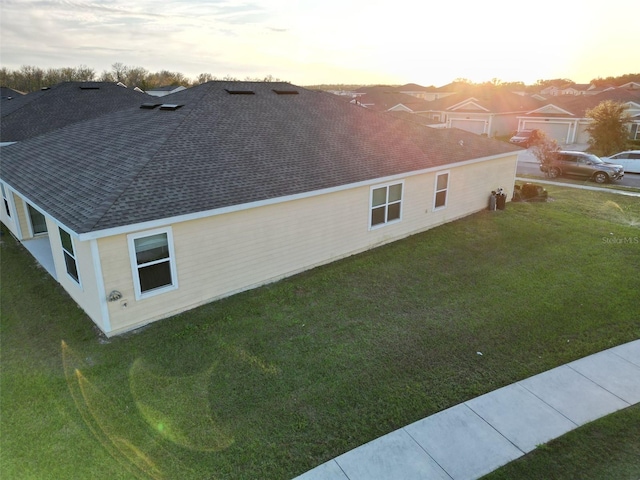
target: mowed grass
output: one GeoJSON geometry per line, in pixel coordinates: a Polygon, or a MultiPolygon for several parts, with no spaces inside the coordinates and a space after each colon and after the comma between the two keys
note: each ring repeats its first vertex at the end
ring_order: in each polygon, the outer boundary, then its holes
{"type": "MultiPolygon", "coordinates": [[[[552,201],[540,204],[508,204],[505,211],[484,212],[284,280],[210,304],[107,341],[69,297],[7,233],[1,239],[1,291],[0,478],[31,479],[289,479],[344,452],[416,420],[505,385],[599,351],[640,338],[640,202],[638,198],[549,186],[552,201]]],[[[607,446],[612,453],[640,449],[638,408],[615,413],[607,446]],[[633,427],[622,445],[616,443],[616,420],[633,427]]],[[[526,478],[584,478],[578,473],[543,469],[564,447],[553,444],[551,454],[531,466],[542,473],[526,478]]],[[[638,468],[639,459],[622,455],[628,472],[638,468]]],[[[581,454],[596,463],[598,456],[581,454]]],[[[580,450],[582,442],[567,442],[580,450]]]]}

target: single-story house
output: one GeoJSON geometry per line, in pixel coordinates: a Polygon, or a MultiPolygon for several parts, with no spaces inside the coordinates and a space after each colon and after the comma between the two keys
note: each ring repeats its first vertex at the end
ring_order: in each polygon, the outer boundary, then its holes
{"type": "Polygon", "coordinates": [[[490,192],[500,187],[508,191],[513,187],[519,148],[456,129],[438,130],[350,104],[333,95],[283,83],[209,82],[135,107],[112,112],[9,145],[1,147],[0,182],[3,200],[0,219],[15,237],[27,247],[107,336],[115,335],[195,307],[443,224],[486,208],[490,192]]]}
{"type": "Polygon", "coordinates": [[[24,93],[14,89],[8,87],[0,86],[0,101],[2,101],[2,105],[4,105],[4,101],[7,100],[12,100],[16,98],[18,98],[24,95],[24,93]]]}
{"type": "Polygon", "coordinates": [[[541,106],[540,100],[532,97],[519,95],[503,89],[480,86],[431,102],[427,114],[433,119],[446,124],[448,128],[459,128],[480,135],[491,137],[508,135],[514,132],[518,126],[518,116],[541,106]]]}
{"type": "Polygon", "coordinates": [[[398,92],[414,96],[414,97],[429,101],[437,100],[456,93],[456,88],[459,88],[459,84],[454,83],[439,87],[432,86],[426,87],[411,83],[398,87],[397,88],[398,92]]]}
{"type": "Polygon", "coordinates": [[[373,87],[365,87],[359,90],[351,102],[361,106],[378,111],[403,111],[413,113],[428,110],[428,101],[407,93],[402,93],[393,87],[381,87],[375,86],[373,87]]]}
{"type": "Polygon", "coordinates": [[[186,89],[186,87],[179,85],[173,85],[167,86],[156,87],[146,90],[146,94],[156,97],[161,97],[175,93],[179,92],[186,89]]]}
{"type": "Polygon", "coordinates": [[[16,142],[56,130],[71,123],[98,117],[102,114],[136,106],[153,98],[145,94],[111,82],[63,82],[56,85],[15,97],[8,101],[3,101],[0,113],[0,142],[16,142]]]}
{"type": "Polygon", "coordinates": [[[582,84],[568,83],[561,86],[553,85],[545,88],[540,91],[540,94],[544,95],[557,96],[570,95],[574,96],[585,95],[593,95],[598,94],[605,90],[614,87],[610,87],[598,88],[594,83],[586,84],[582,84]]]}
{"type": "Polygon", "coordinates": [[[588,144],[589,135],[586,129],[590,122],[585,113],[607,99],[626,104],[628,108],[628,112],[632,119],[630,126],[630,139],[640,139],[640,123],[638,119],[640,114],[640,90],[617,88],[604,91],[596,95],[566,96],[559,96],[549,100],[540,107],[518,116],[518,130],[531,129],[538,129],[543,131],[551,138],[555,139],[560,145],[573,144],[588,144]]]}

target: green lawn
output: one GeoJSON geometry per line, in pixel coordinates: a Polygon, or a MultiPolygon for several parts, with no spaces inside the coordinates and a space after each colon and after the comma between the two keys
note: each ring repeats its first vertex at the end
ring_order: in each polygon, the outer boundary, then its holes
{"type": "MultiPolygon", "coordinates": [[[[1,289],[0,478],[39,479],[289,479],[348,450],[409,423],[479,395],[584,356],[640,338],[640,201],[636,198],[550,186],[551,202],[540,204],[508,204],[506,211],[484,212],[383,247],[197,309],[107,341],[67,295],[7,233],[1,238],[1,289]]],[[[622,472],[638,472],[640,460],[621,453],[640,449],[638,408],[626,410],[595,424],[611,429],[609,448],[625,459],[622,472]],[[623,443],[616,445],[616,424],[633,426],[623,443]]],[[[513,464],[535,469],[529,478],[584,478],[573,467],[545,470],[550,462],[562,458],[563,438],[513,464]]],[[[568,446],[583,451],[588,442],[567,440],[568,446]]],[[[498,478],[521,478],[520,473],[507,473],[498,478]]]]}
{"type": "Polygon", "coordinates": [[[527,455],[484,477],[483,480],[530,480],[553,479],[598,480],[633,480],[640,479],[640,403],[622,411],[586,425],[544,445],[527,455]]]}

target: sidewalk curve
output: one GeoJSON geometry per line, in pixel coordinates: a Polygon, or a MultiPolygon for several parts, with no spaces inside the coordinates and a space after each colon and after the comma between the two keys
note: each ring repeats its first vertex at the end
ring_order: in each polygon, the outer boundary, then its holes
{"type": "Polygon", "coordinates": [[[295,478],[294,480],[429,480],[433,479],[454,480],[474,480],[535,449],[537,445],[543,444],[591,421],[640,402],[640,339],[575,361],[515,383],[442,411],[383,436],[343,454],[295,478]]]}

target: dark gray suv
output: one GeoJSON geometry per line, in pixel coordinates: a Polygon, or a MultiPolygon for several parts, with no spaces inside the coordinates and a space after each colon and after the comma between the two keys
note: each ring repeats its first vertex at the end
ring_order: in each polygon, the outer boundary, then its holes
{"type": "Polygon", "coordinates": [[[540,170],[548,176],[555,179],[559,176],[571,176],[587,178],[601,184],[616,180],[621,180],[624,176],[624,168],[620,165],[606,163],[595,155],[583,152],[575,151],[559,151],[551,162],[543,163],[540,166],[540,170]]]}

